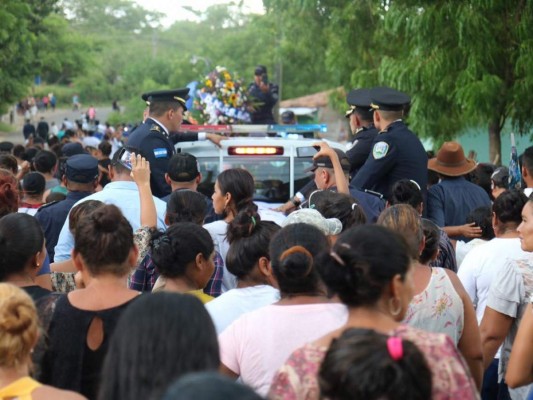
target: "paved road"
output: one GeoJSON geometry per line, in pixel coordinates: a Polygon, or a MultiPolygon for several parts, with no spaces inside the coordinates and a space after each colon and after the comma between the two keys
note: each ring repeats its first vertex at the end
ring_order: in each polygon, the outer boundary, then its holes
{"type": "MultiPolygon", "coordinates": [[[[48,123],[55,122],[59,127],[65,118],[67,118],[71,121],[82,118],[81,111],[73,111],[70,109],[57,109],[54,111],[47,111],[39,112],[34,121],[35,126],[42,116],[48,123]]],[[[0,132],[0,141],[10,141],[17,144],[24,144],[24,139],[22,133],[22,129],[24,122],[24,117],[16,115],[14,123],[16,130],[10,133],[0,132]]],[[[105,122],[108,116],[112,111],[111,107],[102,107],[97,109],[97,119],[105,122]]],[[[5,122],[9,121],[8,116],[4,116],[3,121],[5,122]]]]}

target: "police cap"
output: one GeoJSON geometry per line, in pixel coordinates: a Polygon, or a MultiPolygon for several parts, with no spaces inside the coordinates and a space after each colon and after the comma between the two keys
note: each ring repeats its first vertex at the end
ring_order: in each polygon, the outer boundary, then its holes
{"type": "Polygon", "coordinates": [[[370,89],[354,89],[349,92],[345,101],[350,105],[350,109],[346,111],[345,115],[348,119],[356,108],[361,108],[367,110],[371,109],[371,103],[372,103],[370,95],[370,89]]]}
{"type": "Polygon", "coordinates": [[[410,97],[406,94],[397,90],[391,88],[385,87],[378,87],[371,89],[370,93],[371,101],[371,107],[376,110],[387,111],[403,111],[410,102],[411,101],[410,97]]]}
{"type": "Polygon", "coordinates": [[[72,143],[67,143],[61,148],[61,152],[64,157],[71,157],[75,155],[82,154],[86,154],[86,152],[81,144],[77,142],[70,142],[72,143]]]}
{"type": "Polygon", "coordinates": [[[0,142],[0,153],[10,153],[14,147],[14,145],[12,142],[6,141],[2,141],[4,142],[0,142]]]}
{"type": "Polygon", "coordinates": [[[148,104],[152,102],[178,102],[183,108],[185,112],[187,109],[186,102],[189,98],[188,94],[190,89],[188,88],[179,88],[181,89],[164,90],[154,91],[145,93],[141,95],[142,100],[144,100],[148,104]]]}
{"type": "Polygon", "coordinates": [[[98,176],[98,160],[94,157],[87,154],[79,154],[71,157],[66,161],[66,176],[69,181],[80,183],[89,183],[95,180],[98,176]]]}

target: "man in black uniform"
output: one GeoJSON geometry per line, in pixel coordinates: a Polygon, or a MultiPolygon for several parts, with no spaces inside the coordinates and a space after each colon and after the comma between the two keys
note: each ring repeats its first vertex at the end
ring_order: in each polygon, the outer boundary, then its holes
{"type": "Polygon", "coordinates": [[[38,211],[35,216],[41,225],[43,229],[46,240],[46,246],[51,262],[54,262],[55,248],[62,228],[71,209],[76,202],[94,193],[98,183],[98,178],[99,172],[97,159],[87,154],[78,154],[66,159],[65,172],[62,179],[68,190],[66,199],[58,202],[53,202],[42,206],[38,211]]]}
{"type": "Polygon", "coordinates": [[[194,133],[177,134],[183,121],[183,114],[186,110],[189,88],[179,89],[155,91],[143,94],[142,99],[149,103],[149,109],[148,116],[143,123],[131,133],[128,142],[128,147],[135,149],[150,162],[151,174],[151,188],[154,196],[161,198],[171,193],[171,187],[166,183],[165,178],[168,162],[175,152],[174,144],[180,141],[210,140],[218,146],[222,137],[216,134],[194,133]]]}
{"type": "Polygon", "coordinates": [[[251,99],[259,104],[255,107],[255,111],[251,113],[251,120],[252,124],[276,124],[272,111],[278,99],[278,95],[279,89],[277,85],[269,83],[266,66],[260,65],[256,67],[254,77],[254,82],[249,85],[248,94],[253,98],[251,99]]]}
{"type": "Polygon", "coordinates": [[[371,105],[374,110],[374,125],[380,131],[374,142],[372,150],[363,166],[352,180],[351,185],[362,190],[369,189],[383,194],[387,200],[390,196],[392,184],[401,179],[408,179],[416,181],[422,190],[424,198],[426,198],[427,184],[427,156],[424,148],[418,137],[409,130],[403,121],[405,110],[410,102],[410,97],[404,93],[385,87],[370,89],[371,105]]]}
{"type": "Polygon", "coordinates": [[[350,178],[354,177],[359,169],[363,166],[371,151],[374,140],[378,134],[378,130],[374,127],[373,118],[373,109],[371,108],[370,89],[356,89],[350,91],[347,97],[347,102],[351,107],[346,113],[346,118],[349,118],[351,130],[355,137],[351,148],[346,153],[351,166],[350,169],[350,178]]]}

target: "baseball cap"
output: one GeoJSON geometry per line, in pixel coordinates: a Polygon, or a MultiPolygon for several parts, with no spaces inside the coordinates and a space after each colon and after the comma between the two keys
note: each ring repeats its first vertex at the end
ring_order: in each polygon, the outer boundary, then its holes
{"type": "Polygon", "coordinates": [[[507,167],[503,166],[496,169],[491,176],[491,179],[496,187],[508,189],[509,174],[509,171],[507,167]]]}
{"type": "Polygon", "coordinates": [[[195,179],[199,174],[200,169],[196,157],[191,154],[187,153],[178,153],[173,155],[169,161],[167,169],[168,174],[171,180],[175,182],[189,182],[195,179]]]}
{"type": "MultiPolygon", "coordinates": [[[[305,172],[314,172],[317,168],[321,167],[326,168],[333,168],[333,164],[330,158],[326,156],[322,156],[324,157],[319,157],[313,160],[313,165],[305,170],[305,172]]],[[[338,156],[341,165],[343,170],[347,172],[350,171],[350,163],[345,152],[339,149],[334,149],[338,156]]]]}
{"type": "Polygon", "coordinates": [[[314,226],[323,232],[326,236],[341,234],[343,227],[341,221],[336,218],[326,218],[317,210],[308,208],[304,208],[295,211],[288,215],[288,216],[283,223],[283,227],[293,224],[299,223],[303,223],[314,226]]]}

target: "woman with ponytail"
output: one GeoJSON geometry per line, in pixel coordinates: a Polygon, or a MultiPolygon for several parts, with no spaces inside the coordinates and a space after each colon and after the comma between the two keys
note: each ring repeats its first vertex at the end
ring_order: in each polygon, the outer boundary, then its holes
{"type": "Polygon", "coordinates": [[[72,256],[75,266],[81,273],[85,288],[73,291],[65,295],[50,296],[49,301],[42,303],[42,313],[44,318],[47,343],[47,347],[41,363],[41,381],[60,388],[74,390],[91,399],[95,398],[98,391],[102,364],[117,321],[125,309],[138,297],[139,293],[127,288],[127,276],[137,260],[138,252],[134,244],[132,227],[115,205],[102,205],[77,223],[75,230],[75,245],[72,256]]]}
{"type": "Polygon", "coordinates": [[[226,260],[227,270],[237,278],[237,287],[224,293],[205,306],[212,318],[218,333],[220,333],[235,320],[243,314],[273,303],[279,300],[279,293],[272,269],[269,248],[270,242],[275,233],[279,231],[280,227],[271,221],[262,221],[258,213],[253,210],[244,210],[239,213],[233,221],[229,224],[227,237],[230,245],[226,260]]]}
{"type": "MultiPolygon", "coordinates": [[[[226,170],[219,174],[215,183],[214,190],[212,197],[214,210],[216,214],[224,216],[222,220],[216,221],[203,226],[210,234],[215,245],[215,249],[219,252],[222,261],[221,265],[217,265],[217,269],[213,279],[217,280],[221,280],[221,287],[211,291],[214,295],[218,295],[237,286],[237,281],[235,276],[228,271],[225,264],[226,260],[226,256],[229,249],[229,242],[226,237],[229,223],[233,221],[239,212],[246,210],[257,211],[257,207],[253,201],[255,186],[253,176],[246,169],[235,168],[226,170]]],[[[210,286],[220,286],[214,285],[210,283],[210,286]]]]}
{"type": "Polygon", "coordinates": [[[202,292],[214,272],[214,258],[215,254],[213,242],[208,232],[200,226],[191,222],[181,222],[170,226],[166,232],[156,232],[152,235],[151,248],[151,258],[164,284],[154,286],[153,293],[161,290],[192,294],[198,298],[205,304],[214,298],[202,292]]]}
{"type": "Polygon", "coordinates": [[[307,224],[298,223],[287,226],[274,235],[270,243],[269,251],[273,273],[279,287],[281,299],[277,302],[241,316],[219,335],[222,368],[223,372],[232,377],[240,377],[242,381],[264,397],[268,391],[273,375],[294,349],[310,341],[314,340],[345,323],[347,315],[345,306],[328,299],[326,289],[319,276],[317,258],[320,253],[329,251],[328,240],[319,229],[307,224]]]}
{"type": "MultiPolygon", "coordinates": [[[[425,332],[401,323],[413,295],[413,271],[411,251],[407,243],[401,236],[385,227],[373,225],[364,225],[349,230],[340,235],[331,251],[324,252],[318,262],[320,275],[331,292],[336,294],[348,308],[349,316],[346,324],[314,342],[306,345],[294,351],[274,377],[269,397],[271,399],[319,399],[318,373],[323,360],[333,340],[341,336],[346,329],[353,328],[371,329],[379,333],[411,341],[420,349],[430,368],[433,382],[431,399],[477,399],[479,396],[468,367],[448,335],[425,332]]],[[[358,386],[357,376],[350,375],[343,380],[346,386],[358,386]]],[[[321,384],[323,388],[328,385],[323,380],[328,376],[323,374],[321,384]]]]}

